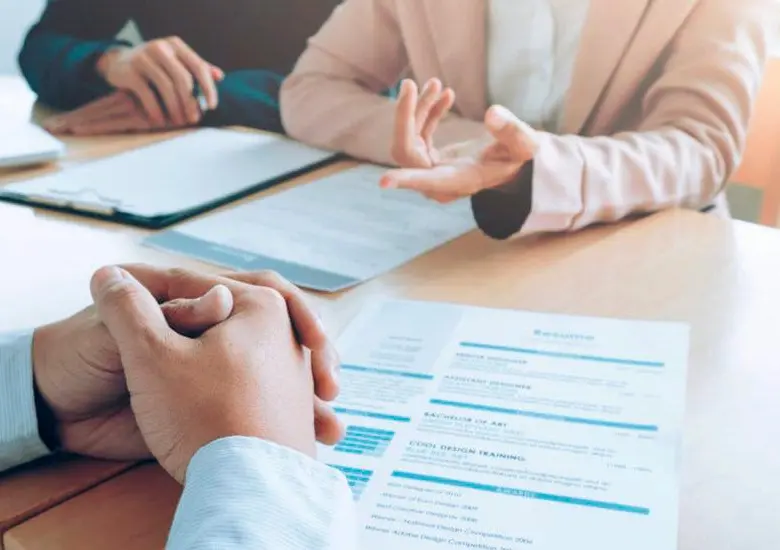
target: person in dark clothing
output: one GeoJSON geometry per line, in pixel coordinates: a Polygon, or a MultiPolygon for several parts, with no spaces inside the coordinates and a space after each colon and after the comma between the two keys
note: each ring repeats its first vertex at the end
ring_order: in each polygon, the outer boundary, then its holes
{"type": "Polygon", "coordinates": [[[278,90],[284,76],[290,71],[306,45],[307,38],[317,31],[341,0],[132,0],[49,0],[41,18],[29,31],[19,54],[19,65],[30,86],[42,102],[57,109],[74,112],[48,121],[47,127],[54,132],[105,133],[150,129],[165,129],[193,125],[243,125],[274,131],[282,131],[278,109],[278,90]],[[146,42],[136,47],[115,37],[130,19],[134,21],[146,42]],[[192,90],[200,88],[204,101],[200,106],[192,90]]]}

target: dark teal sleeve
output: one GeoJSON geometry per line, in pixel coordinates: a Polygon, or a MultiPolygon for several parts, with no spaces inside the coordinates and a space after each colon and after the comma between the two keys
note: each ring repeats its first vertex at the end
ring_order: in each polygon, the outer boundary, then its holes
{"type": "Polygon", "coordinates": [[[243,70],[227,74],[225,78],[218,84],[219,104],[216,110],[207,112],[204,117],[202,123],[207,126],[223,126],[240,125],[279,133],[283,133],[279,109],[279,91],[283,77],[275,73],[264,70],[243,70]]]}
{"type": "Polygon", "coordinates": [[[20,68],[28,83],[41,101],[55,108],[66,110],[73,109],[110,92],[111,88],[96,72],[95,65],[99,56],[109,48],[128,44],[113,39],[129,18],[125,1],[107,2],[100,0],[49,0],[40,19],[30,30],[25,39],[18,58],[20,68]]]}
{"type": "MultiPolygon", "coordinates": [[[[218,84],[219,104],[217,109],[206,114],[202,123],[207,126],[229,126],[233,125],[250,127],[284,134],[279,111],[279,90],[285,77],[273,72],[259,69],[237,71],[229,74],[218,84]]],[[[384,96],[395,97],[397,91],[397,87],[385,91],[384,96]]]]}
{"type": "Polygon", "coordinates": [[[525,164],[515,179],[505,185],[481,191],[471,198],[472,210],[477,224],[481,231],[491,238],[503,240],[507,239],[522,229],[531,212],[533,197],[533,184],[534,164],[532,160],[525,164]]]}

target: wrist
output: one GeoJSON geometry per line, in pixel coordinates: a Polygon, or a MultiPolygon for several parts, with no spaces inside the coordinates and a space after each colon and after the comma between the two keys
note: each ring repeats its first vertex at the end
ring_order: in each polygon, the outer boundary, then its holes
{"type": "Polygon", "coordinates": [[[59,432],[59,424],[48,390],[50,377],[49,372],[55,355],[50,348],[53,340],[55,329],[53,325],[48,325],[35,330],[33,337],[32,358],[33,384],[35,405],[39,436],[51,452],[61,449],[61,440],[59,432]]]}
{"type": "Polygon", "coordinates": [[[245,438],[261,440],[278,446],[311,458],[316,458],[316,448],[313,415],[296,412],[293,406],[285,418],[273,418],[255,415],[251,404],[245,402],[243,406],[223,407],[213,407],[201,402],[199,406],[200,412],[207,411],[207,414],[192,416],[193,420],[200,418],[191,425],[183,427],[178,446],[171,447],[168,454],[156,457],[167,471],[178,481],[182,482],[193,458],[200,450],[209,446],[218,441],[233,438],[245,438]],[[293,423],[290,419],[296,419],[293,423]]]}
{"type": "Polygon", "coordinates": [[[257,438],[293,450],[310,457],[316,457],[316,438],[311,404],[307,403],[299,407],[290,403],[284,416],[275,418],[264,414],[252,414],[250,401],[243,406],[221,411],[218,421],[207,427],[200,446],[227,437],[237,436],[257,438]]]}
{"type": "Polygon", "coordinates": [[[95,65],[95,69],[98,75],[108,82],[108,75],[111,68],[114,63],[127,47],[123,46],[119,46],[117,47],[113,47],[105,51],[97,60],[95,65]]]}

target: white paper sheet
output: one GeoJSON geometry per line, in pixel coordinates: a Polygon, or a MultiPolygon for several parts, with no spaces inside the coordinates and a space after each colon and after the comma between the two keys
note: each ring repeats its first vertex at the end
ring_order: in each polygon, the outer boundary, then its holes
{"type": "Polygon", "coordinates": [[[274,269],[297,284],[320,290],[336,290],[353,285],[387,271],[474,228],[475,224],[468,201],[461,201],[444,206],[428,200],[413,192],[380,189],[378,183],[385,168],[363,165],[262,199],[179,226],[173,230],[154,236],[147,241],[152,246],[183,253],[240,270],[274,269]]]}
{"type": "Polygon", "coordinates": [[[62,156],[65,151],[65,145],[53,136],[38,126],[27,122],[16,122],[8,123],[3,120],[0,124],[0,168],[17,167],[52,161],[62,156]]]}
{"type": "Polygon", "coordinates": [[[101,206],[141,217],[168,215],[193,209],[250,189],[263,182],[276,179],[331,158],[333,153],[312,148],[279,136],[261,133],[205,128],[178,137],[84,164],[62,171],[6,186],[5,192],[75,207],[101,206]]]}
{"type": "Polygon", "coordinates": [[[577,548],[605,550],[670,550],[676,548],[679,456],[684,403],[689,329],[682,325],[571,317],[417,302],[390,301],[372,305],[360,314],[340,340],[342,393],[336,407],[348,427],[346,439],[334,448],[320,448],[320,460],[344,471],[358,500],[362,548],[424,550],[447,548],[565,550],[577,548]]]}

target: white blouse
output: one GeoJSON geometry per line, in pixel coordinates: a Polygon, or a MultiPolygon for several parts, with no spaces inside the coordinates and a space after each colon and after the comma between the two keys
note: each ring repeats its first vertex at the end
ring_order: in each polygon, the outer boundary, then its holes
{"type": "Polygon", "coordinates": [[[564,101],[571,83],[572,75],[589,6],[589,0],[490,0],[487,21],[487,36],[488,98],[491,103],[503,105],[531,126],[553,132],[558,131],[564,114],[564,101]]]}

